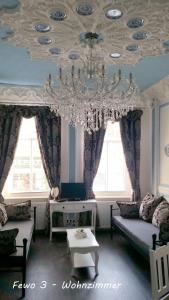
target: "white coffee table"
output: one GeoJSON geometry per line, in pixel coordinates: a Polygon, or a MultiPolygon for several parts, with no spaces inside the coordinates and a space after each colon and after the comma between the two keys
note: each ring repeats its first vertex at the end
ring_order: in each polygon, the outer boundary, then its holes
{"type": "Polygon", "coordinates": [[[68,245],[71,255],[72,260],[73,268],[92,267],[95,267],[95,271],[97,276],[98,274],[98,267],[99,255],[98,253],[99,245],[95,238],[95,237],[89,228],[84,228],[84,232],[85,231],[87,235],[85,238],[79,239],[75,236],[75,234],[77,230],[77,228],[73,229],[67,229],[67,239],[68,245]]]}

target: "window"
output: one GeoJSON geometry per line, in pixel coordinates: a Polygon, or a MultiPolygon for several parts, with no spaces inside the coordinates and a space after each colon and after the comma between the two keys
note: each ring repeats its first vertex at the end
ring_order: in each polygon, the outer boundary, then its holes
{"type": "Polygon", "coordinates": [[[130,181],[129,176],[126,165],[121,140],[120,130],[119,123],[117,122],[113,124],[109,121],[106,130],[104,141],[101,158],[97,174],[95,178],[93,186],[93,190],[94,190],[96,195],[111,195],[109,196],[116,195],[130,195],[131,191],[130,181]]]}
{"type": "Polygon", "coordinates": [[[3,192],[4,194],[23,193],[27,193],[48,192],[49,188],[45,173],[43,168],[39,146],[37,136],[35,124],[35,118],[29,119],[23,119],[22,122],[19,135],[18,142],[13,163],[6,181],[3,192]]]}

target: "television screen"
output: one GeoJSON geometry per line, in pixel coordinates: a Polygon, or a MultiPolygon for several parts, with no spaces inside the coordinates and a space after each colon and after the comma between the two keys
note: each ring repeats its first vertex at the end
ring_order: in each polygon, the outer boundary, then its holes
{"type": "Polygon", "coordinates": [[[78,200],[85,200],[86,198],[86,193],[85,184],[83,183],[61,183],[61,199],[78,200]]]}

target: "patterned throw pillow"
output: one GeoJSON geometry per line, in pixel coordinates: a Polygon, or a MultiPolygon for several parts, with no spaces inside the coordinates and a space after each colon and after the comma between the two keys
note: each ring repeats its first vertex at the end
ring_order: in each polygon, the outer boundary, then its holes
{"type": "Polygon", "coordinates": [[[17,228],[13,228],[15,229],[5,230],[1,230],[0,233],[0,255],[9,255],[15,252],[16,252],[16,237],[19,231],[17,228]]]}
{"type": "Polygon", "coordinates": [[[144,221],[151,222],[152,220],[153,214],[157,206],[164,200],[163,196],[157,198],[153,195],[151,194],[147,194],[144,198],[140,205],[139,215],[144,221]]]}
{"type": "Polygon", "coordinates": [[[168,200],[163,200],[157,207],[154,212],[153,216],[152,223],[154,226],[160,227],[161,224],[169,224],[169,202],[166,201],[168,200]]]}
{"type": "Polygon", "coordinates": [[[159,241],[160,240],[161,240],[169,242],[169,223],[164,223],[160,224],[159,241]]]}
{"type": "Polygon", "coordinates": [[[15,204],[10,204],[5,206],[7,213],[8,219],[11,220],[25,220],[30,219],[31,215],[31,200],[29,200],[24,202],[15,204]]]}
{"type": "Polygon", "coordinates": [[[1,203],[0,204],[0,223],[3,227],[4,226],[8,219],[7,214],[5,207],[5,205],[1,203]]]}
{"type": "Polygon", "coordinates": [[[135,202],[117,202],[118,205],[120,209],[120,215],[124,218],[139,218],[139,203],[135,202]]]}

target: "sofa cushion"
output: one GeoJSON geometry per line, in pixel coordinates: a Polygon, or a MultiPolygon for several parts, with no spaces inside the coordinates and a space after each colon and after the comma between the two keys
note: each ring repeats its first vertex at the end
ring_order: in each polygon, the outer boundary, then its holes
{"type": "Polygon", "coordinates": [[[148,193],[141,203],[140,206],[139,214],[141,218],[145,221],[150,222],[152,221],[153,214],[156,208],[164,198],[162,196],[157,198],[153,195],[148,193]]]}
{"type": "Polygon", "coordinates": [[[154,212],[152,220],[152,224],[155,226],[160,227],[160,224],[169,224],[169,202],[168,202],[165,200],[163,200],[156,208],[154,212]]]}
{"type": "Polygon", "coordinates": [[[1,230],[0,233],[0,255],[9,255],[15,252],[16,252],[16,237],[19,231],[17,228],[12,228],[14,229],[5,230],[1,230]]]}
{"type": "Polygon", "coordinates": [[[137,246],[139,251],[146,257],[149,257],[149,250],[152,246],[152,235],[154,234],[159,235],[159,228],[156,227],[150,223],[144,221],[140,219],[127,219],[123,218],[120,216],[113,216],[113,222],[116,226],[120,228],[120,229],[129,239],[133,241],[133,244],[137,246]]]}
{"type": "MultiPolygon", "coordinates": [[[[33,219],[28,219],[30,220],[20,221],[8,221],[3,228],[7,230],[9,229],[18,228],[19,230],[19,232],[16,238],[16,246],[23,246],[23,239],[26,238],[27,240],[27,256],[28,254],[28,253],[31,241],[34,226],[34,222],[33,219]]],[[[11,255],[16,256],[22,256],[23,254],[23,248],[17,248],[17,251],[13,254],[11,255]]]]}
{"type": "Polygon", "coordinates": [[[26,220],[30,218],[31,216],[31,201],[29,200],[21,203],[11,204],[5,206],[7,214],[9,220],[26,220]]]}
{"type": "Polygon", "coordinates": [[[117,202],[118,207],[119,205],[120,211],[120,215],[124,218],[139,218],[139,203],[137,202],[117,202]]]}
{"type": "Polygon", "coordinates": [[[162,223],[161,222],[160,227],[159,239],[165,241],[169,242],[169,223],[162,223]]]}
{"type": "Polygon", "coordinates": [[[0,223],[3,227],[5,225],[8,219],[7,214],[5,207],[5,205],[1,203],[0,204],[0,223]]]}

